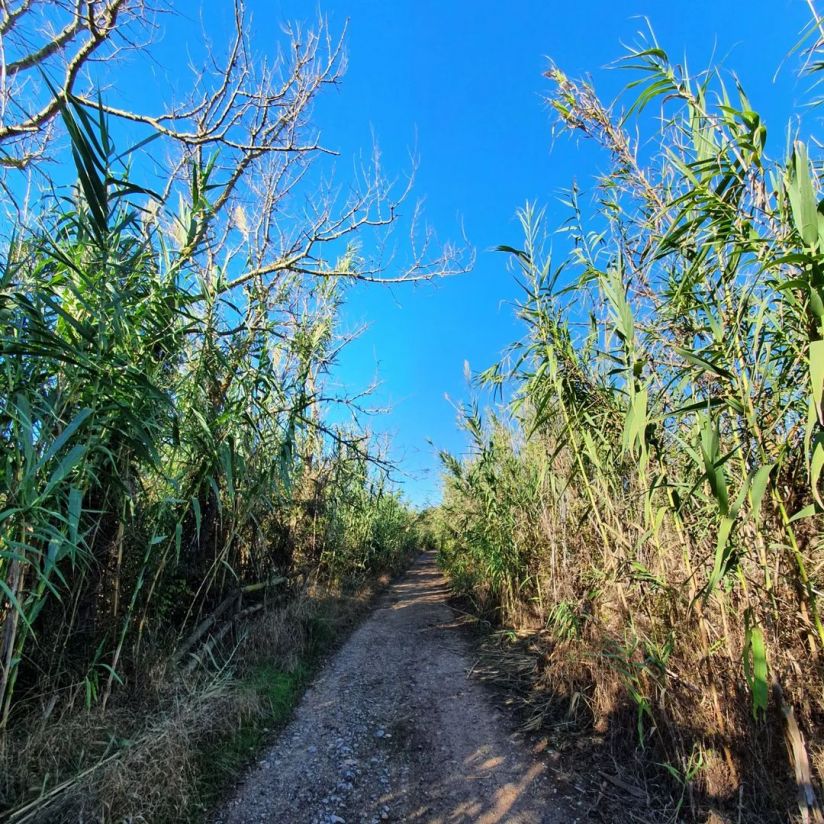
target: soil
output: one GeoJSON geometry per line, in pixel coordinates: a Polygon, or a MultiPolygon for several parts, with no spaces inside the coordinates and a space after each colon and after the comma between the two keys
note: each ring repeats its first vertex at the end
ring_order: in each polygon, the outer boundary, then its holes
{"type": "Polygon", "coordinates": [[[485,686],[466,677],[472,666],[470,646],[448,602],[449,589],[431,554],[422,555],[407,575],[389,589],[366,620],[328,662],[297,708],[294,718],[214,818],[215,824],[258,822],[288,822],[292,824],[376,824],[382,821],[424,822],[432,824],[463,822],[522,824],[557,824],[579,820],[559,793],[548,766],[511,727],[511,721],[495,707],[485,686]]]}

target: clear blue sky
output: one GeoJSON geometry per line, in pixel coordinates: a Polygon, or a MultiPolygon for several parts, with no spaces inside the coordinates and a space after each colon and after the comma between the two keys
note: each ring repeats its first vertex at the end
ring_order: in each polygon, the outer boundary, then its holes
{"type": "MultiPolygon", "coordinates": [[[[519,244],[515,211],[529,199],[548,206],[551,221],[560,222],[566,216],[556,198],[575,179],[586,190],[599,170],[599,158],[586,146],[565,138],[552,144],[549,113],[542,99],[550,87],[542,75],[550,57],[569,75],[590,74],[600,92],[610,100],[627,80],[626,74],[606,68],[649,19],[662,46],[676,59],[686,54],[692,70],[704,68],[713,53],[740,76],[755,108],[767,118],[769,152],[775,157],[783,153],[787,117],[805,88],[796,78],[797,57],[789,58],[775,80],[776,72],[810,18],[805,0],[670,0],[580,0],[576,2],[432,0],[326,0],[318,5],[337,31],[348,21],[348,72],[339,91],[333,91],[317,110],[327,143],[347,155],[369,149],[374,130],[388,170],[405,171],[410,147],[415,146],[421,162],[415,192],[426,199],[426,216],[444,238],[457,236],[460,220],[479,255],[473,273],[436,284],[388,289],[357,287],[344,312],[345,327],[369,322],[368,332],[344,353],[338,378],[354,388],[368,384],[377,373],[383,382],[375,398],[376,405],[391,404],[391,413],[373,421],[374,429],[393,433],[395,455],[408,475],[404,490],[415,503],[436,502],[439,484],[438,447],[459,453],[465,447],[452,404],[472,395],[464,376],[465,360],[475,372],[487,367],[520,332],[511,313],[517,289],[502,257],[488,250],[499,243],[519,244]]],[[[263,50],[282,19],[312,19],[318,6],[296,0],[249,0],[257,46],[263,50]]],[[[206,25],[214,31],[231,5],[222,0],[205,0],[206,25]]],[[[167,35],[158,54],[163,63],[182,59],[179,39],[167,35]]]]}

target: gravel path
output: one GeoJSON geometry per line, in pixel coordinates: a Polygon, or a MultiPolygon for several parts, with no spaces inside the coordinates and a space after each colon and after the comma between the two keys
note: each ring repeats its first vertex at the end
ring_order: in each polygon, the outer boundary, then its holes
{"type": "Polygon", "coordinates": [[[289,824],[376,824],[384,820],[448,824],[463,822],[531,824],[573,821],[552,799],[553,785],[544,768],[490,702],[483,686],[465,678],[470,665],[469,651],[447,603],[448,588],[431,555],[425,553],[406,576],[385,594],[378,606],[325,667],[303,699],[289,725],[214,820],[216,824],[233,824],[262,821],[289,824]]]}

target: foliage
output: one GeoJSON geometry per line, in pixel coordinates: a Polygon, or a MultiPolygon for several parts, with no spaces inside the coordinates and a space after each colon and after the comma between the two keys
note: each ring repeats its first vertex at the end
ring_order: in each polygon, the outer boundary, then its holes
{"type": "MultiPolygon", "coordinates": [[[[358,279],[380,280],[380,268],[358,246],[363,231],[391,226],[397,202],[375,166],[364,188],[353,185],[342,203],[309,173],[313,162],[327,156],[311,129],[310,107],[318,92],[340,76],[340,46],[321,28],[291,40],[287,58],[268,68],[251,57],[238,2],[235,38],[217,78],[202,76],[204,98],[185,115],[152,120],[53,85],[49,109],[63,122],[76,182],[69,190],[32,154],[21,169],[47,184],[37,208],[19,209],[5,226],[0,297],[0,749],[14,748],[9,730],[61,724],[80,709],[99,714],[152,704],[164,678],[171,684],[229,655],[243,619],[308,587],[355,585],[403,563],[415,544],[414,517],[387,479],[391,466],[363,426],[357,400],[331,392],[327,378],[349,337],[338,330],[338,316],[349,286],[358,279]],[[169,166],[160,169],[153,150],[159,145],[170,155],[169,166]],[[136,126],[149,132],[123,150],[136,126]]],[[[31,792],[48,799],[66,775],[56,770],[38,787],[2,787],[2,806],[19,803],[31,792]]],[[[440,271],[436,262],[419,258],[399,278],[430,277],[440,271]]],[[[21,193],[9,169],[3,184],[21,193]]]]}
{"type": "Polygon", "coordinates": [[[739,84],[714,70],[692,77],[653,41],[631,50],[623,63],[633,74],[634,101],[623,116],[601,103],[590,84],[571,80],[554,66],[547,75],[555,88],[550,100],[560,126],[598,142],[610,162],[590,209],[573,189],[567,201],[572,216],[562,229],[571,251],[561,266],[546,254],[544,214],[529,205],[521,213],[524,248],[501,247],[517,268],[524,296],[517,310],[527,334],[480,382],[511,395],[507,414],[484,424],[474,408],[463,417],[474,451],[463,463],[446,455],[445,499],[440,514],[441,557],[457,585],[507,621],[545,625],[555,637],[557,683],[565,679],[563,660],[594,661],[581,688],[589,696],[596,723],[613,716],[620,704],[633,707],[639,745],[662,748],[666,764],[701,764],[698,747],[721,741],[727,766],[726,792],[748,775],[743,789],[761,809],[782,809],[786,778],[770,769],[781,712],[770,696],[770,682],[781,683],[813,742],[821,741],[820,663],[824,637],[820,606],[824,445],[824,219],[820,158],[809,157],[814,143],[795,137],[781,161],[766,154],[766,127],[739,84]],[[630,117],[637,121],[638,139],[630,137],[630,117]]]}

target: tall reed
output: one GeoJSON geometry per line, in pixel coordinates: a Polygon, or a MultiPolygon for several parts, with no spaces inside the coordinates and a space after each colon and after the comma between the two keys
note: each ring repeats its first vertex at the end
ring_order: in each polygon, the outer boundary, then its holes
{"type": "Polygon", "coordinates": [[[694,77],[674,64],[654,40],[630,51],[623,63],[632,74],[633,100],[623,114],[602,103],[588,82],[572,80],[554,66],[546,74],[554,88],[549,101],[561,127],[598,143],[609,165],[590,204],[574,189],[567,200],[571,219],[561,228],[571,251],[560,266],[547,255],[545,214],[528,205],[521,213],[524,248],[502,247],[516,266],[524,294],[517,311],[527,333],[481,380],[511,397],[505,414],[485,424],[473,409],[464,416],[474,455],[462,463],[446,455],[445,497],[440,520],[442,558],[457,584],[503,620],[551,629],[555,686],[569,679],[586,695],[596,724],[620,726],[620,707],[631,707],[639,744],[704,791],[709,804],[736,797],[740,783],[752,804],[780,813],[792,770],[776,775],[770,759],[784,757],[772,731],[785,729],[806,815],[819,807],[812,784],[821,779],[822,653],[821,587],[824,442],[824,223],[820,158],[810,160],[816,144],[797,135],[779,161],[766,154],[766,127],[738,82],[712,70],[694,77]],[[805,732],[819,775],[803,774],[806,755],[793,730],[805,732]],[[695,776],[696,752],[719,768],[695,776]]]}
{"type": "Polygon", "coordinates": [[[159,194],[131,180],[129,167],[146,168],[142,146],[119,153],[104,110],[71,98],[62,107],[78,180],[71,193],[48,196],[37,221],[18,225],[6,246],[0,293],[0,434],[4,459],[0,479],[0,726],[38,702],[47,707],[106,704],[120,683],[137,689],[154,661],[171,656],[179,643],[231,594],[264,591],[270,583],[301,574],[338,580],[394,565],[410,549],[412,516],[385,480],[385,461],[359,427],[328,423],[324,381],[342,345],[335,325],[347,282],[285,269],[272,285],[259,276],[232,286],[239,263],[230,258],[225,271],[213,256],[214,163],[191,157],[187,193],[159,194]]]}

